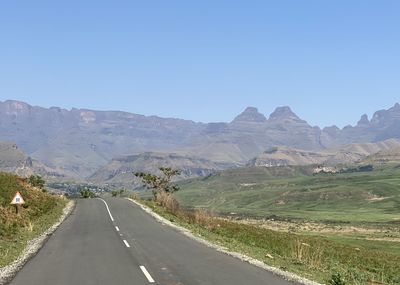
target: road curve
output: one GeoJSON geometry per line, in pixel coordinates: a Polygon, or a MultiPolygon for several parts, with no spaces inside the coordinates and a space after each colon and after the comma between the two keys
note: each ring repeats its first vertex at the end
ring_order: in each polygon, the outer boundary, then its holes
{"type": "Polygon", "coordinates": [[[9,284],[14,285],[41,284],[39,285],[108,284],[118,285],[127,284],[198,285],[241,285],[245,284],[282,285],[295,284],[284,280],[264,270],[209,248],[185,236],[173,229],[158,222],[130,201],[118,198],[112,198],[104,200],[94,199],[84,199],[78,200],[75,210],[53,235],[35,257],[29,261],[9,284]]]}

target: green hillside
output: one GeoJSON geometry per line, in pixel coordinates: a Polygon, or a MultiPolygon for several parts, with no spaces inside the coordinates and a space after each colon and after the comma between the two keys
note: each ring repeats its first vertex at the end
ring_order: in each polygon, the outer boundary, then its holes
{"type": "Polygon", "coordinates": [[[24,179],[12,174],[0,173],[0,267],[4,266],[16,258],[21,252],[28,240],[38,235],[51,226],[59,218],[66,203],[66,199],[51,195],[30,186],[26,183],[24,179]],[[10,203],[13,197],[18,190],[26,202],[20,210],[18,215],[15,212],[15,208],[10,203]]]}
{"type": "Polygon", "coordinates": [[[191,180],[181,184],[181,190],[176,193],[176,197],[184,207],[198,207],[211,209],[224,214],[232,213],[257,217],[266,217],[275,216],[285,218],[297,218],[320,221],[369,222],[389,222],[400,221],[400,166],[382,166],[370,172],[363,172],[313,175],[311,167],[244,168],[225,171],[213,176],[202,179],[191,180]]]}

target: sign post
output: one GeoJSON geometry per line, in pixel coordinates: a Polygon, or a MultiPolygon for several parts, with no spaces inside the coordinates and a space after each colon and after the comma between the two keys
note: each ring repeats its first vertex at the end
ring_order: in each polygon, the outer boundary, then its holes
{"type": "Polygon", "coordinates": [[[20,193],[17,191],[15,195],[10,204],[15,205],[16,210],[16,214],[18,214],[19,206],[20,205],[25,203],[25,202],[20,193]]]}

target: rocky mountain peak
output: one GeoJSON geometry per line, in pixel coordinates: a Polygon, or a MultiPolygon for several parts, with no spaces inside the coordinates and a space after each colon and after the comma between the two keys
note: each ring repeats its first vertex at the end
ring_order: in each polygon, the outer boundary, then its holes
{"type": "Polygon", "coordinates": [[[398,103],[397,103],[390,109],[393,110],[400,111],[400,104],[398,103]]]}
{"type": "Polygon", "coordinates": [[[280,120],[285,119],[300,120],[300,118],[287,106],[283,106],[275,109],[275,111],[270,115],[269,120],[280,120]]]}
{"type": "Polygon", "coordinates": [[[364,126],[369,125],[370,121],[369,122],[368,116],[369,115],[365,114],[364,115],[363,114],[357,124],[357,126],[364,126]]]}
{"type": "Polygon", "coordinates": [[[371,120],[371,123],[377,125],[385,125],[394,123],[396,121],[397,123],[400,119],[400,104],[396,103],[394,106],[387,110],[382,110],[375,112],[371,120]]]}
{"type": "Polygon", "coordinates": [[[0,102],[1,107],[3,107],[7,115],[8,114],[15,114],[24,112],[28,111],[31,107],[31,106],[24,102],[22,102],[14,100],[6,100],[8,101],[0,102]]]}
{"type": "Polygon", "coordinates": [[[248,107],[232,121],[233,123],[240,122],[264,122],[266,121],[266,117],[258,111],[258,109],[254,107],[248,107]]]}

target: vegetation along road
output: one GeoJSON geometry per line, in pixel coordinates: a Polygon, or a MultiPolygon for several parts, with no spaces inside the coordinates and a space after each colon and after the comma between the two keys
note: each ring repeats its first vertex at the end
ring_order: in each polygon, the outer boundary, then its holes
{"type": "Polygon", "coordinates": [[[209,248],[185,236],[173,229],[158,222],[130,201],[119,198],[104,199],[84,199],[78,200],[76,208],[70,216],[60,227],[40,251],[15,277],[10,285],[29,284],[39,284],[43,285],[52,284],[66,285],[73,284],[170,284],[207,284],[211,285],[222,284],[238,285],[247,284],[262,284],[285,285],[292,284],[264,270],[209,248]]]}

